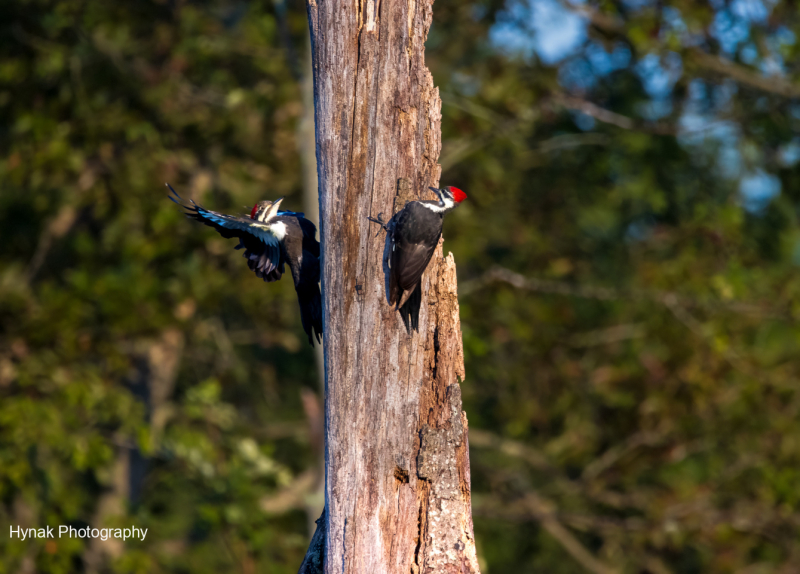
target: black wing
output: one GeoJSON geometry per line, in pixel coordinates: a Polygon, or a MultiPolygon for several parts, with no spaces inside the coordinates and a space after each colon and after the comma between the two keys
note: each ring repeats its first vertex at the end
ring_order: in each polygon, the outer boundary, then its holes
{"type": "Polygon", "coordinates": [[[404,292],[413,290],[430,262],[441,235],[441,216],[423,207],[416,202],[411,202],[390,221],[387,239],[390,243],[389,247],[390,285],[390,304],[398,304],[404,292]]]}
{"type": "Polygon", "coordinates": [[[301,215],[298,218],[303,235],[303,250],[307,251],[319,259],[320,253],[320,245],[316,237],[316,228],[313,222],[310,221],[301,215]]]}
{"type": "Polygon", "coordinates": [[[406,301],[398,310],[406,329],[409,334],[412,329],[418,332],[419,322],[419,315],[421,304],[421,278],[415,288],[406,301]]]}
{"type": "Polygon", "coordinates": [[[280,211],[276,214],[279,216],[292,216],[296,218],[300,226],[303,237],[302,249],[311,253],[318,258],[320,254],[320,245],[316,238],[316,226],[310,220],[306,219],[303,212],[284,211],[280,211]]]}
{"type": "Polygon", "coordinates": [[[224,238],[238,238],[240,242],[236,249],[246,248],[244,255],[248,262],[248,267],[254,271],[256,275],[268,282],[278,280],[284,272],[284,267],[281,255],[280,242],[270,229],[268,225],[251,219],[231,216],[208,210],[190,200],[191,205],[185,204],[183,200],[168,183],[167,185],[174,197],[170,194],[169,199],[184,208],[188,218],[193,219],[213,228],[224,238]]]}

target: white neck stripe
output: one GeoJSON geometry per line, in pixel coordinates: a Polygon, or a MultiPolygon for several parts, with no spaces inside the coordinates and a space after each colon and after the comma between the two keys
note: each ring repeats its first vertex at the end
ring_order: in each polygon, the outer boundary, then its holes
{"type": "Polygon", "coordinates": [[[436,213],[442,213],[451,209],[455,206],[455,202],[453,200],[443,196],[438,204],[423,202],[418,202],[423,206],[428,209],[436,213]]]}

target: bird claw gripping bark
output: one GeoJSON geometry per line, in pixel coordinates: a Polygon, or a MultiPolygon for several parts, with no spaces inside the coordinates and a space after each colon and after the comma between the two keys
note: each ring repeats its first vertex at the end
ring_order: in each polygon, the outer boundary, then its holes
{"type": "MultiPolygon", "coordinates": [[[[388,222],[384,222],[382,216],[382,212],[379,212],[377,218],[373,218],[367,215],[367,219],[372,222],[379,224],[384,231],[388,232],[388,222]]],[[[377,237],[381,230],[379,230],[374,237],[377,237]]]]}

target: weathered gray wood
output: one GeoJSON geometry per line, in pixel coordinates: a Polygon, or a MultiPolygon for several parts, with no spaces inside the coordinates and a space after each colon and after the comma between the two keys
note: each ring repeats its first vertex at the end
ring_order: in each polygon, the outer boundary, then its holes
{"type": "Polygon", "coordinates": [[[414,198],[433,198],[426,188],[439,182],[441,100],[424,62],[424,43],[432,20],[432,0],[363,0],[359,1],[307,0],[313,52],[316,135],[323,255],[324,340],[326,377],[326,493],[324,571],[328,573],[414,573],[478,572],[471,517],[466,416],[462,413],[459,379],[465,377],[453,256],[443,257],[441,245],[423,278],[423,299],[419,333],[408,337],[398,314],[385,303],[382,261],[384,237],[365,217],[383,212],[386,218],[403,205],[407,188],[414,198]]]}

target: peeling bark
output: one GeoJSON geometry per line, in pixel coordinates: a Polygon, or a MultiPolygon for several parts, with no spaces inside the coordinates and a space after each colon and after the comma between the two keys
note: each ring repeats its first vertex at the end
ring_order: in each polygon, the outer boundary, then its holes
{"type": "MultiPolygon", "coordinates": [[[[478,572],[472,524],[466,418],[461,409],[460,381],[464,373],[455,266],[452,255],[444,257],[441,242],[424,276],[419,332],[408,336],[398,314],[385,303],[382,259],[385,238],[365,218],[382,212],[387,218],[411,199],[435,199],[427,187],[439,185],[441,99],[424,62],[424,45],[432,18],[432,0],[335,2],[308,0],[313,59],[317,158],[320,193],[320,227],[323,249],[324,342],[326,381],[326,509],[314,540],[324,539],[324,573],[421,573],[478,572]]],[[[311,548],[303,567],[320,554],[311,548]]]]}

